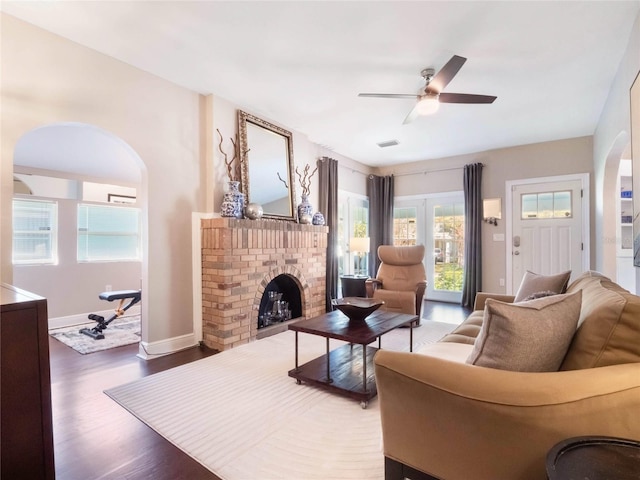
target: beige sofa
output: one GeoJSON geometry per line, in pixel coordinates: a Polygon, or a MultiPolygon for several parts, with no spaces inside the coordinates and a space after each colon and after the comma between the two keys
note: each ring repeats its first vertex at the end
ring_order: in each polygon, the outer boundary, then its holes
{"type": "MultiPolygon", "coordinates": [[[[570,437],[590,435],[611,436],[640,440],[640,297],[633,295],[597,272],[587,272],[571,283],[566,293],[582,292],[578,324],[559,371],[534,373],[482,367],[466,363],[482,326],[484,305],[488,295],[478,293],[475,310],[463,324],[436,344],[426,346],[418,352],[408,353],[380,350],[374,359],[383,433],[386,479],[419,478],[436,478],[450,480],[490,480],[545,479],[545,456],[554,444],[570,437]]],[[[498,299],[508,302],[514,298],[502,295],[498,299]]]]}

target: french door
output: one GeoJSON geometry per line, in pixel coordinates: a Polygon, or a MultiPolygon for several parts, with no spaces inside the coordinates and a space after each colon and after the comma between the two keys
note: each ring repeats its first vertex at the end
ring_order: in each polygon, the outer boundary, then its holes
{"type": "Polygon", "coordinates": [[[459,303],[461,299],[464,261],[464,201],[462,192],[432,195],[420,198],[406,199],[396,199],[394,210],[394,245],[409,245],[424,244],[426,252],[424,260],[428,284],[425,297],[431,300],[459,303]]]}

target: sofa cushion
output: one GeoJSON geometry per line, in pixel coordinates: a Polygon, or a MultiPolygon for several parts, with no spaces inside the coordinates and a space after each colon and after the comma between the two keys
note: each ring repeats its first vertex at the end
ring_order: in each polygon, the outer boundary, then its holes
{"type": "Polygon", "coordinates": [[[443,342],[440,341],[435,343],[427,344],[415,351],[417,353],[459,363],[465,363],[473,349],[473,345],[459,343],[443,342]]]}
{"type": "Polygon", "coordinates": [[[539,292],[545,292],[550,291],[560,294],[565,292],[571,275],[571,271],[567,271],[562,273],[551,275],[545,275],[537,274],[527,270],[523,277],[519,288],[514,300],[514,302],[519,302],[523,301],[528,297],[539,292]]]}
{"type": "Polygon", "coordinates": [[[475,342],[477,337],[480,332],[483,321],[484,314],[484,310],[474,310],[467,318],[467,319],[454,330],[438,341],[443,342],[449,342],[473,345],[475,342]]]}
{"type": "Polygon", "coordinates": [[[617,364],[640,362],[640,297],[630,293],[600,273],[591,271],[582,274],[568,288],[567,292],[583,291],[583,301],[577,330],[562,365],[561,370],[572,370],[598,367],[617,364]]]}
{"type": "Polygon", "coordinates": [[[482,328],[467,363],[485,367],[515,371],[534,372],[557,371],[561,365],[575,331],[580,313],[582,290],[569,294],[551,296],[516,304],[504,303],[489,299],[486,303],[482,328]]]}

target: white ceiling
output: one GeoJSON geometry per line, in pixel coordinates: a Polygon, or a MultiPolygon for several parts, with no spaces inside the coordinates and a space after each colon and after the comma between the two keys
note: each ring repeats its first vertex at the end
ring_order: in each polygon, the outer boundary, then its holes
{"type": "Polygon", "coordinates": [[[131,1],[62,2],[1,2],[5,12],[200,93],[218,95],[247,110],[307,135],[312,141],[368,165],[379,166],[451,156],[490,149],[593,134],[640,7],[640,0],[633,1],[441,2],[414,1],[290,2],[260,1],[143,2],[131,1]],[[409,126],[401,124],[412,106],[412,100],[357,98],[358,92],[415,93],[424,84],[419,73],[425,67],[440,68],[455,54],[469,59],[445,91],[497,95],[494,105],[442,105],[435,115],[419,118],[409,126]],[[381,150],[375,143],[395,139],[401,144],[381,150]]]}

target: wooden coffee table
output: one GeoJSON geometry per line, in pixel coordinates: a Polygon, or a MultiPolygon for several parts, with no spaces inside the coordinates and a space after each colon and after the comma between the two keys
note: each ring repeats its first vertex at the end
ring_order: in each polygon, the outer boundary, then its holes
{"type": "Polygon", "coordinates": [[[370,399],[377,395],[373,365],[373,356],[381,346],[381,336],[401,326],[409,326],[409,350],[412,351],[413,337],[413,327],[419,320],[419,316],[377,310],[366,318],[365,322],[351,322],[341,311],[334,311],[307,320],[303,320],[289,325],[289,330],[295,331],[295,368],[288,372],[289,376],[296,379],[298,384],[303,382],[360,400],[362,408],[366,408],[370,399]],[[326,337],[326,354],[302,365],[298,361],[298,332],[326,337]],[[330,351],[330,339],[342,340],[349,343],[330,351]],[[378,339],[378,347],[368,346],[378,339]]]}

